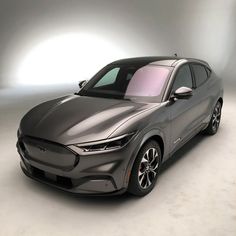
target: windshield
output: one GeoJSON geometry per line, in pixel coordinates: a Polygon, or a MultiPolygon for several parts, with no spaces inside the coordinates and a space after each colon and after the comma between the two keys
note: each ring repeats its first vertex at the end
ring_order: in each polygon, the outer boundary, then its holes
{"type": "Polygon", "coordinates": [[[106,67],[99,72],[83,87],[79,93],[79,95],[84,96],[100,97],[122,99],[138,99],[152,101],[156,102],[160,102],[169,77],[171,71],[171,67],[153,65],[149,64],[144,66],[120,65],[111,65],[106,67]]]}

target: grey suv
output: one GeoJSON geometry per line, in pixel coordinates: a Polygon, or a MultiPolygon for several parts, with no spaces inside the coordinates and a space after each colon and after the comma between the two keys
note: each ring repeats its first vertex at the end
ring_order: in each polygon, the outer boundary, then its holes
{"type": "Polygon", "coordinates": [[[21,167],[25,174],[34,179],[73,193],[95,195],[118,194],[126,191],[139,196],[147,195],[154,187],[162,164],[177,150],[200,131],[213,135],[217,132],[220,123],[223,94],[222,80],[218,78],[208,64],[202,60],[172,57],[145,57],[120,60],[109,64],[100,71],[88,82],[84,81],[80,83],[81,90],[73,95],[66,96],[45,102],[35,107],[26,114],[21,121],[19,129],[17,146],[21,159],[21,167]]]}

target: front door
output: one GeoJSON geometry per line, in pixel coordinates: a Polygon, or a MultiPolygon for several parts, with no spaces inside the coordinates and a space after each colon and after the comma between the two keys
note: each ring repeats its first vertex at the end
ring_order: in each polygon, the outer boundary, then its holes
{"type": "Polygon", "coordinates": [[[174,151],[193,133],[197,126],[197,121],[196,117],[198,117],[197,111],[195,108],[195,92],[194,87],[193,80],[190,68],[188,64],[184,64],[178,70],[172,86],[171,93],[173,94],[178,88],[183,87],[188,87],[193,89],[193,94],[190,98],[186,99],[178,99],[170,104],[170,113],[171,127],[170,150],[172,152],[174,151]]]}

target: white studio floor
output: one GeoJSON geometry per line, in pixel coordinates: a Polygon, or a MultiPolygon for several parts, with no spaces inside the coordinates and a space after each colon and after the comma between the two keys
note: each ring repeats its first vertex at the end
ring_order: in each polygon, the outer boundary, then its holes
{"type": "Polygon", "coordinates": [[[102,197],[76,197],[36,182],[24,176],[19,167],[19,157],[15,149],[16,134],[20,119],[27,110],[39,103],[48,99],[73,92],[72,87],[57,87],[53,90],[41,88],[8,89],[0,90],[0,148],[1,152],[0,161],[0,236],[17,235],[38,235],[42,236],[51,235],[86,235],[113,236],[120,235],[124,236],[139,235],[174,235],[189,236],[193,235],[236,236],[236,230],[236,104],[236,95],[226,94],[224,100],[222,123],[217,135],[211,137],[198,135],[176,154],[164,167],[158,180],[158,184],[151,194],[143,198],[136,198],[126,194],[122,196],[101,198],[102,197]]]}

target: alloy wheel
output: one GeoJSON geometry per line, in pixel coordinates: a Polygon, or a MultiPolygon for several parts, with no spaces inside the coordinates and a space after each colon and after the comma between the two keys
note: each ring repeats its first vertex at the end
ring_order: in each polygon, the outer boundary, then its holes
{"type": "Polygon", "coordinates": [[[213,112],[212,119],[212,127],[215,132],[218,128],[220,123],[221,115],[221,106],[219,102],[215,107],[213,112]]]}
{"type": "Polygon", "coordinates": [[[155,177],[156,177],[159,164],[158,152],[156,148],[149,148],[144,154],[141,160],[139,167],[138,178],[139,184],[142,189],[146,189],[150,187],[155,179],[155,177]]]}

